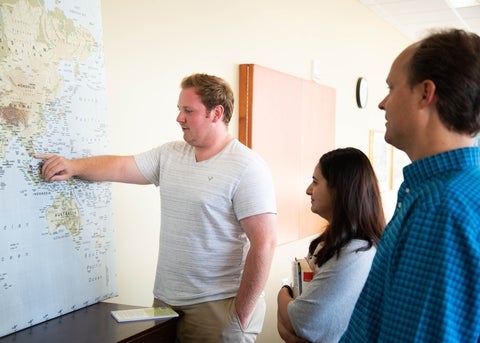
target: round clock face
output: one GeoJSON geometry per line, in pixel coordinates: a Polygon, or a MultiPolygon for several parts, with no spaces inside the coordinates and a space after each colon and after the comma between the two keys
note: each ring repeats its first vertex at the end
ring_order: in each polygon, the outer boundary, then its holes
{"type": "Polygon", "coordinates": [[[361,77],[357,79],[356,92],[356,99],[357,105],[359,108],[363,108],[366,106],[368,97],[368,87],[366,79],[362,77],[361,77]]]}

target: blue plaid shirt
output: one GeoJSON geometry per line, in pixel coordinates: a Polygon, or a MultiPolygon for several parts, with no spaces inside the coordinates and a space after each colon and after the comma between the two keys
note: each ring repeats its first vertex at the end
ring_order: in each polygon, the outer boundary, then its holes
{"type": "Polygon", "coordinates": [[[367,280],[354,310],[347,330],[340,342],[467,342],[480,343],[480,156],[478,148],[464,148],[443,153],[417,161],[404,168],[404,181],[399,190],[396,210],[384,233],[367,280]]]}

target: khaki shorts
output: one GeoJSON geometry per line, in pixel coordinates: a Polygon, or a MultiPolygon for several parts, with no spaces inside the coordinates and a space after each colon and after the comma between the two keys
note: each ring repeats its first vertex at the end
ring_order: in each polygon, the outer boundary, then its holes
{"type": "MultiPolygon", "coordinates": [[[[180,316],[177,327],[177,342],[182,343],[222,343],[226,342],[243,343],[251,343],[255,342],[257,336],[262,330],[266,309],[266,305],[264,295],[258,301],[256,306],[250,317],[247,328],[242,329],[239,319],[235,310],[235,298],[231,298],[185,306],[170,306],[176,311],[180,313],[180,316]]],[[[155,298],[152,306],[161,306],[166,304],[155,298]]]]}

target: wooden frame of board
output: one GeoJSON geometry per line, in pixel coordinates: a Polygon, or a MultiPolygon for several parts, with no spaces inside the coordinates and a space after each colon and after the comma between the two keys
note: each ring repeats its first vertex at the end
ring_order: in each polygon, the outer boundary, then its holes
{"type": "Polygon", "coordinates": [[[325,221],[310,211],[310,198],[305,191],[311,181],[314,168],[323,154],[333,149],[335,144],[335,108],[336,94],[335,89],[254,64],[240,64],[239,69],[239,140],[260,154],[268,163],[272,171],[277,194],[278,240],[279,245],[319,233],[325,226],[325,221]]]}

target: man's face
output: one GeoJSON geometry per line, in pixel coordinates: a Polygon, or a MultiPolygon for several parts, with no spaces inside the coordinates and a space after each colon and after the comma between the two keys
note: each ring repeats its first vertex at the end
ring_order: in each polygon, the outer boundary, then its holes
{"type": "Polygon", "coordinates": [[[393,63],[389,74],[387,78],[387,84],[390,91],[378,106],[385,111],[386,126],[385,141],[402,150],[408,154],[414,144],[416,139],[420,133],[422,117],[419,112],[419,104],[418,100],[421,95],[421,86],[410,87],[408,83],[408,71],[407,67],[415,48],[414,46],[410,46],[401,53],[393,63]]]}
{"type": "Polygon", "coordinates": [[[205,138],[208,134],[212,119],[211,113],[207,111],[205,106],[202,102],[200,98],[196,93],[194,88],[185,88],[187,89],[182,89],[179,96],[178,105],[179,112],[176,120],[181,126],[183,133],[183,137],[185,141],[195,147],[200,146],[200,147],[204,144],[205,138]]]}

